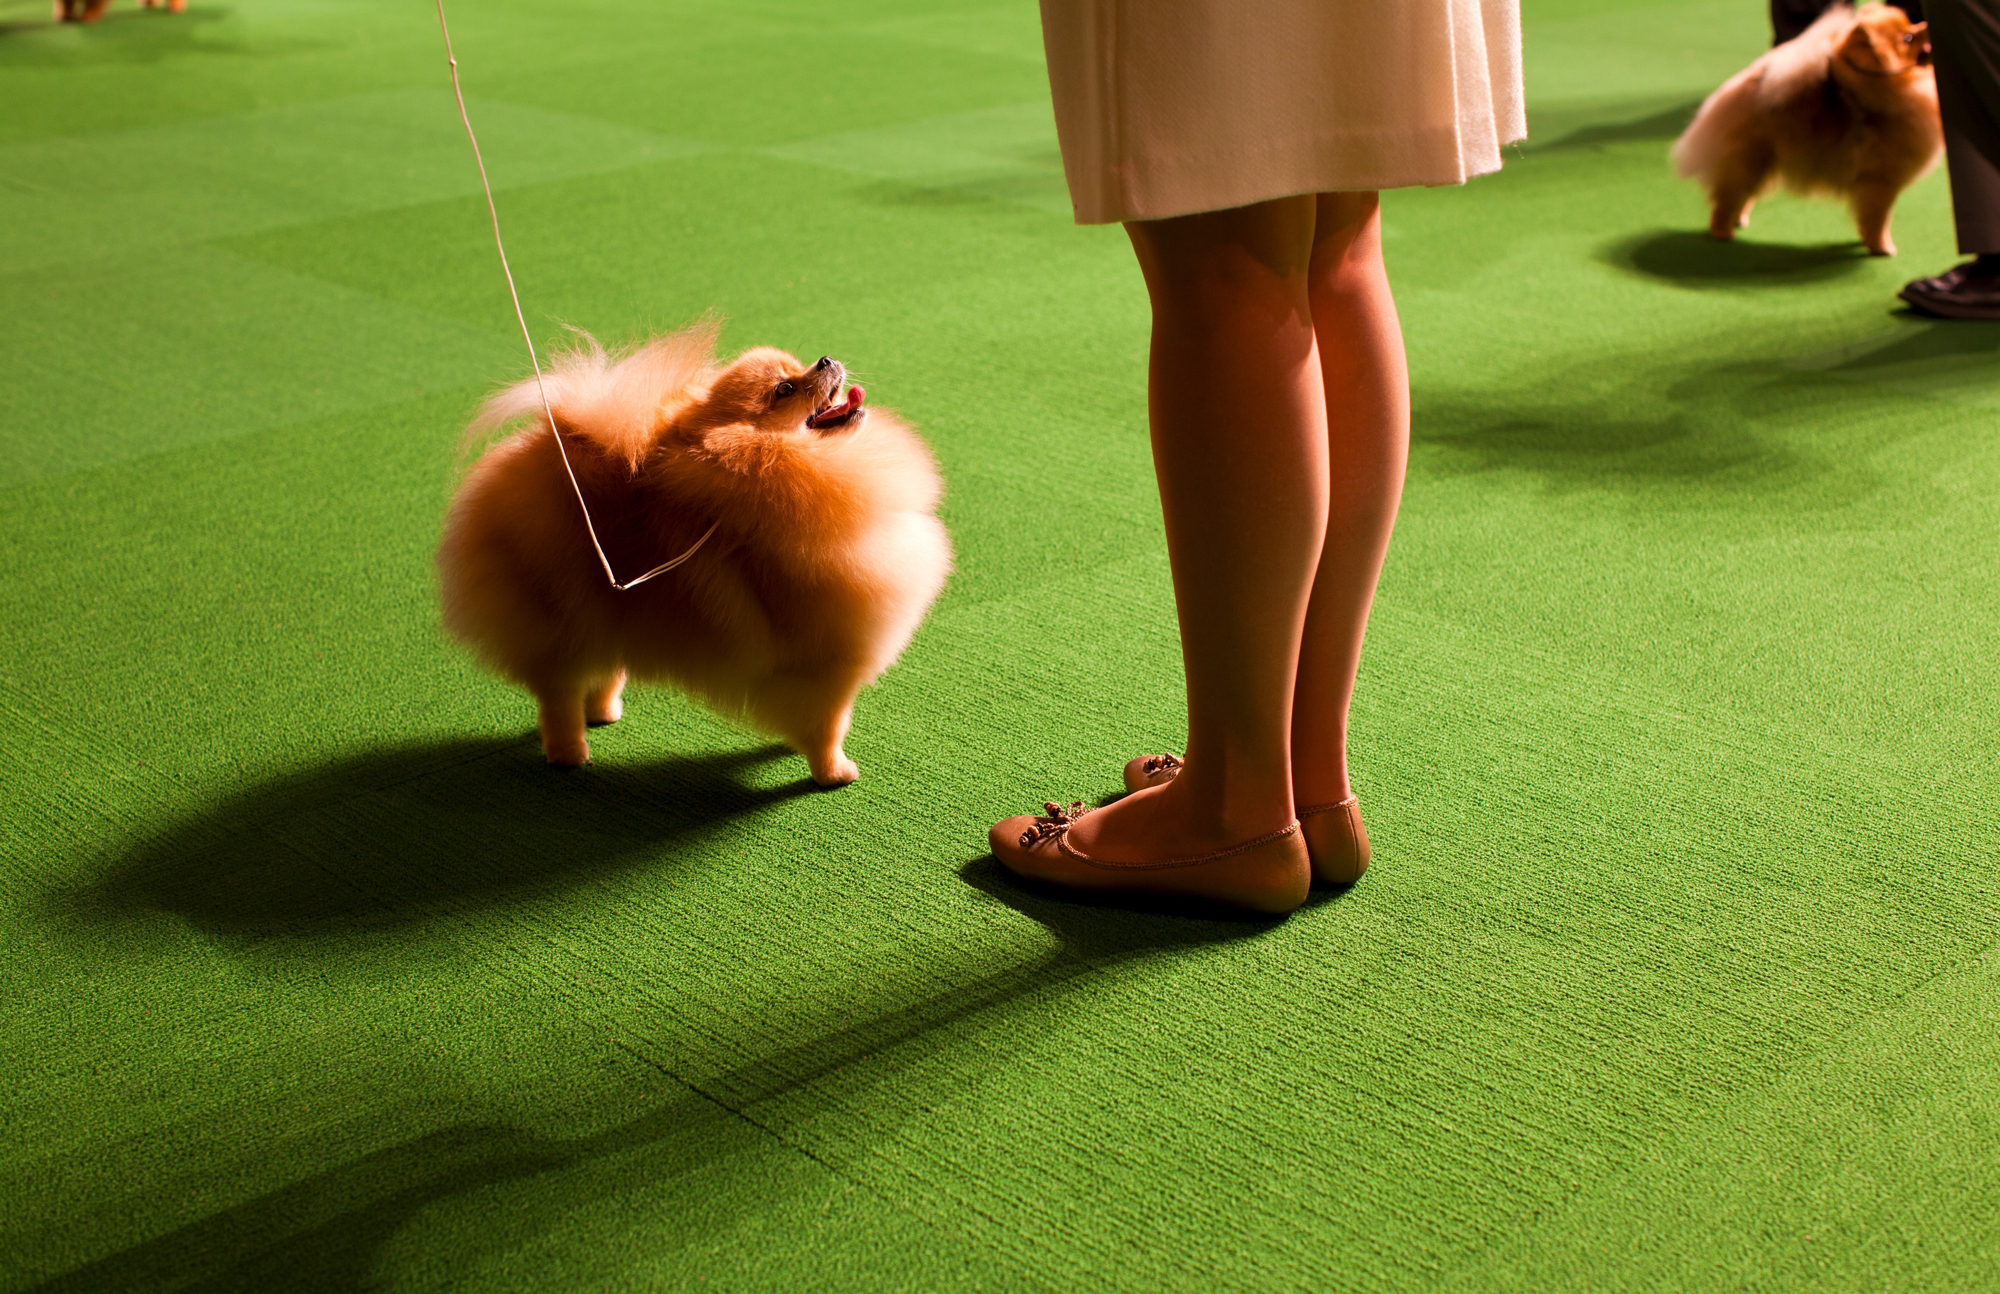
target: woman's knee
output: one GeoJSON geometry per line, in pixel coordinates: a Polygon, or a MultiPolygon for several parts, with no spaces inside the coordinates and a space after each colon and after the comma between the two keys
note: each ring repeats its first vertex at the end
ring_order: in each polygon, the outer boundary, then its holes
{"type": "Polygon", "coordinates": [[[1317,287],[1322,281],[1330,284],[1359,272],[1370,273],[1378,271],[1381,263],[1381,235],[1379,194],[1369,191],[1319,194],[1316,200],[1316,221],[1310,273],[1317,287]]]}
{"type": "Polygon", "coordinates": [[[1246,207],[1152,221],[1129,222],[1126,226],[1154,302],[1180,302],[1213,306],[1237,300],[1280,299],[1303,302],[1310,269],[1316,216],[1312,197],[1307,196],[1269,201],[1246,207]]]}

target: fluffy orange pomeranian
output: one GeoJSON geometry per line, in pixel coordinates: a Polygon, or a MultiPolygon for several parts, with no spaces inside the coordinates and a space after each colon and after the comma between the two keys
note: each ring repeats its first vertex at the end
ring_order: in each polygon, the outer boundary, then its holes
{"type": "Polygon", "coordinates": [[[1898,194],[1937,163],[1942,147],[1942,133],[1925,24],[1911,24],[1903,11],[1876,3],[1854,9],[1838,3],[1798,37],[1769,51],[1708,96],[1671,155],[1679,175],[1701,182],[1711,201],[1710,235],[1728,241],[1747,220],[1753,203],[1779,184],[1798,194],[1845,197],[1870,254],[1895,254],[1888,226],[1898,194]]]}
{"type": "Polygon", "coordinates": [[[445,627],[536,697],[545,757],[558,766],[587,762],[586,725],[616,722],[627,677],[668,682],[784,740],[806,757],[815,782],[838,787],[859,776],[843,749],[856,694],[895,662],[942,588],[951,566],[950,540],[935,514],[942,482],[923,440],[892,415],[864,407],[864,393],[831,358],[807,365],[776,349],[754,348],[722,367],[713,358],[716,328],[702,324],[613,357],[591,340],[554,363],[545,382],[555,422],[607,559],[625,579],[695,548],[685,563],[625,591],[612,588],[594,550],[533,378],[498,393],[482,407],[466,434],[477,440],[514,427],[471,466],[449,510],[438,554],[445,627]]]}

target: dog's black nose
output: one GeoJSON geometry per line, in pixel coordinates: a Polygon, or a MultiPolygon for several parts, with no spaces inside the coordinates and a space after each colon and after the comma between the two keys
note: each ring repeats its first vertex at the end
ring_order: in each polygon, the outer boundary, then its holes
{"type": "Polygon", "coordinates": [[[822,370],[828,368],[834,363],[829,356],[822,356],[814,366],[815,370],[822,370]]]}

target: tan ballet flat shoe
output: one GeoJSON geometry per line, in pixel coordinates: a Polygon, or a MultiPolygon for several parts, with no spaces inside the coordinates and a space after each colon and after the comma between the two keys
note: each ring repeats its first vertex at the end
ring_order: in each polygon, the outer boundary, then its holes
{"type": "Polygon", "coordinates": [[[1123,767],[1123,781],[1127,792],[1134,792],[1172,780],[1183,765],[1183,760],[1169,753],[1136,756],[1123,767]]]}
{"type": "Polygon", "coordinates": [[[1352,795],[1336,803],[1298,809],[1302,834],[1310,856],[1314,880],[1331,885],[1352,885],[1366,871],[1370,860],[1370,844],[1358,805],[1358,797],[1352,795]]]}
{"type": "Polygon", "coordinates": [[[1068,829],[1089,810],[1080,800],[1065,806],[1047,802],[1044,816],[1020,815],[1002,820],[989,830],[989,843],[996,858],[1011,871],[1024,878],[1086,892],[1191,898],[1274,916],[1292,911],[1309,895],[1313,872],[1298,822],[1238,846],[1202,856],[1141,863],[1119,863],[1090,858],[1068,844],[1068,829]]]}

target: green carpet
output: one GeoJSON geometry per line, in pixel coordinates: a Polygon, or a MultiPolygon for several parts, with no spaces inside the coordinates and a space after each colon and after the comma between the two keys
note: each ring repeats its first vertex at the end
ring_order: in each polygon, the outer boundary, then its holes
{"type": "Polygon", "coordinates": [[[2000,696],[1991,665],[2000,622],[2000,327],[1928,323],[1895,310],[1894,288],[1954,260],[1942,174],[1901,202],[1895,261],[1862,258],[1838,206],[1772,200],[1734,248],[1707,243],[1699,194],[1669,175],[1664,152],[1694,103],[1767,40],[1759,3],[1529,0],[1530,139],[1498,177],[1386,198],[1385,239],[1412,352],[1416,449],[1356,704],[1354,758],[1377,854],[1366,882],[1268,926],[1074,906],[1013,889],[983,855],[986,824],[1050,797],[1107,794],[1125,757],[1178,741],[1178,659],[1144,428],[1145,300],[1122,234],[1069,223],[1031,0],[461,2],[453,27],[530,319],[550,342],[570,323],[616,340],[720,310],[730,342],[837,355],[928,434],[943,463],[960,570],[904,660],[859,707],[854,788],[813,794],[800,761],[664,692],[639,690],[584,772],[544,770],[526,697],[477,671],[439,632],[431,558],[461,424],[485,390],[525,369],[429,8],[419,0],[200,0],[178,19],[121,5],[91,30],[48,26],[46,0],[0,2],[0,733],[0,1287],[10,1290],[1968,1290],[2000,1286],[2000,696]]]}

